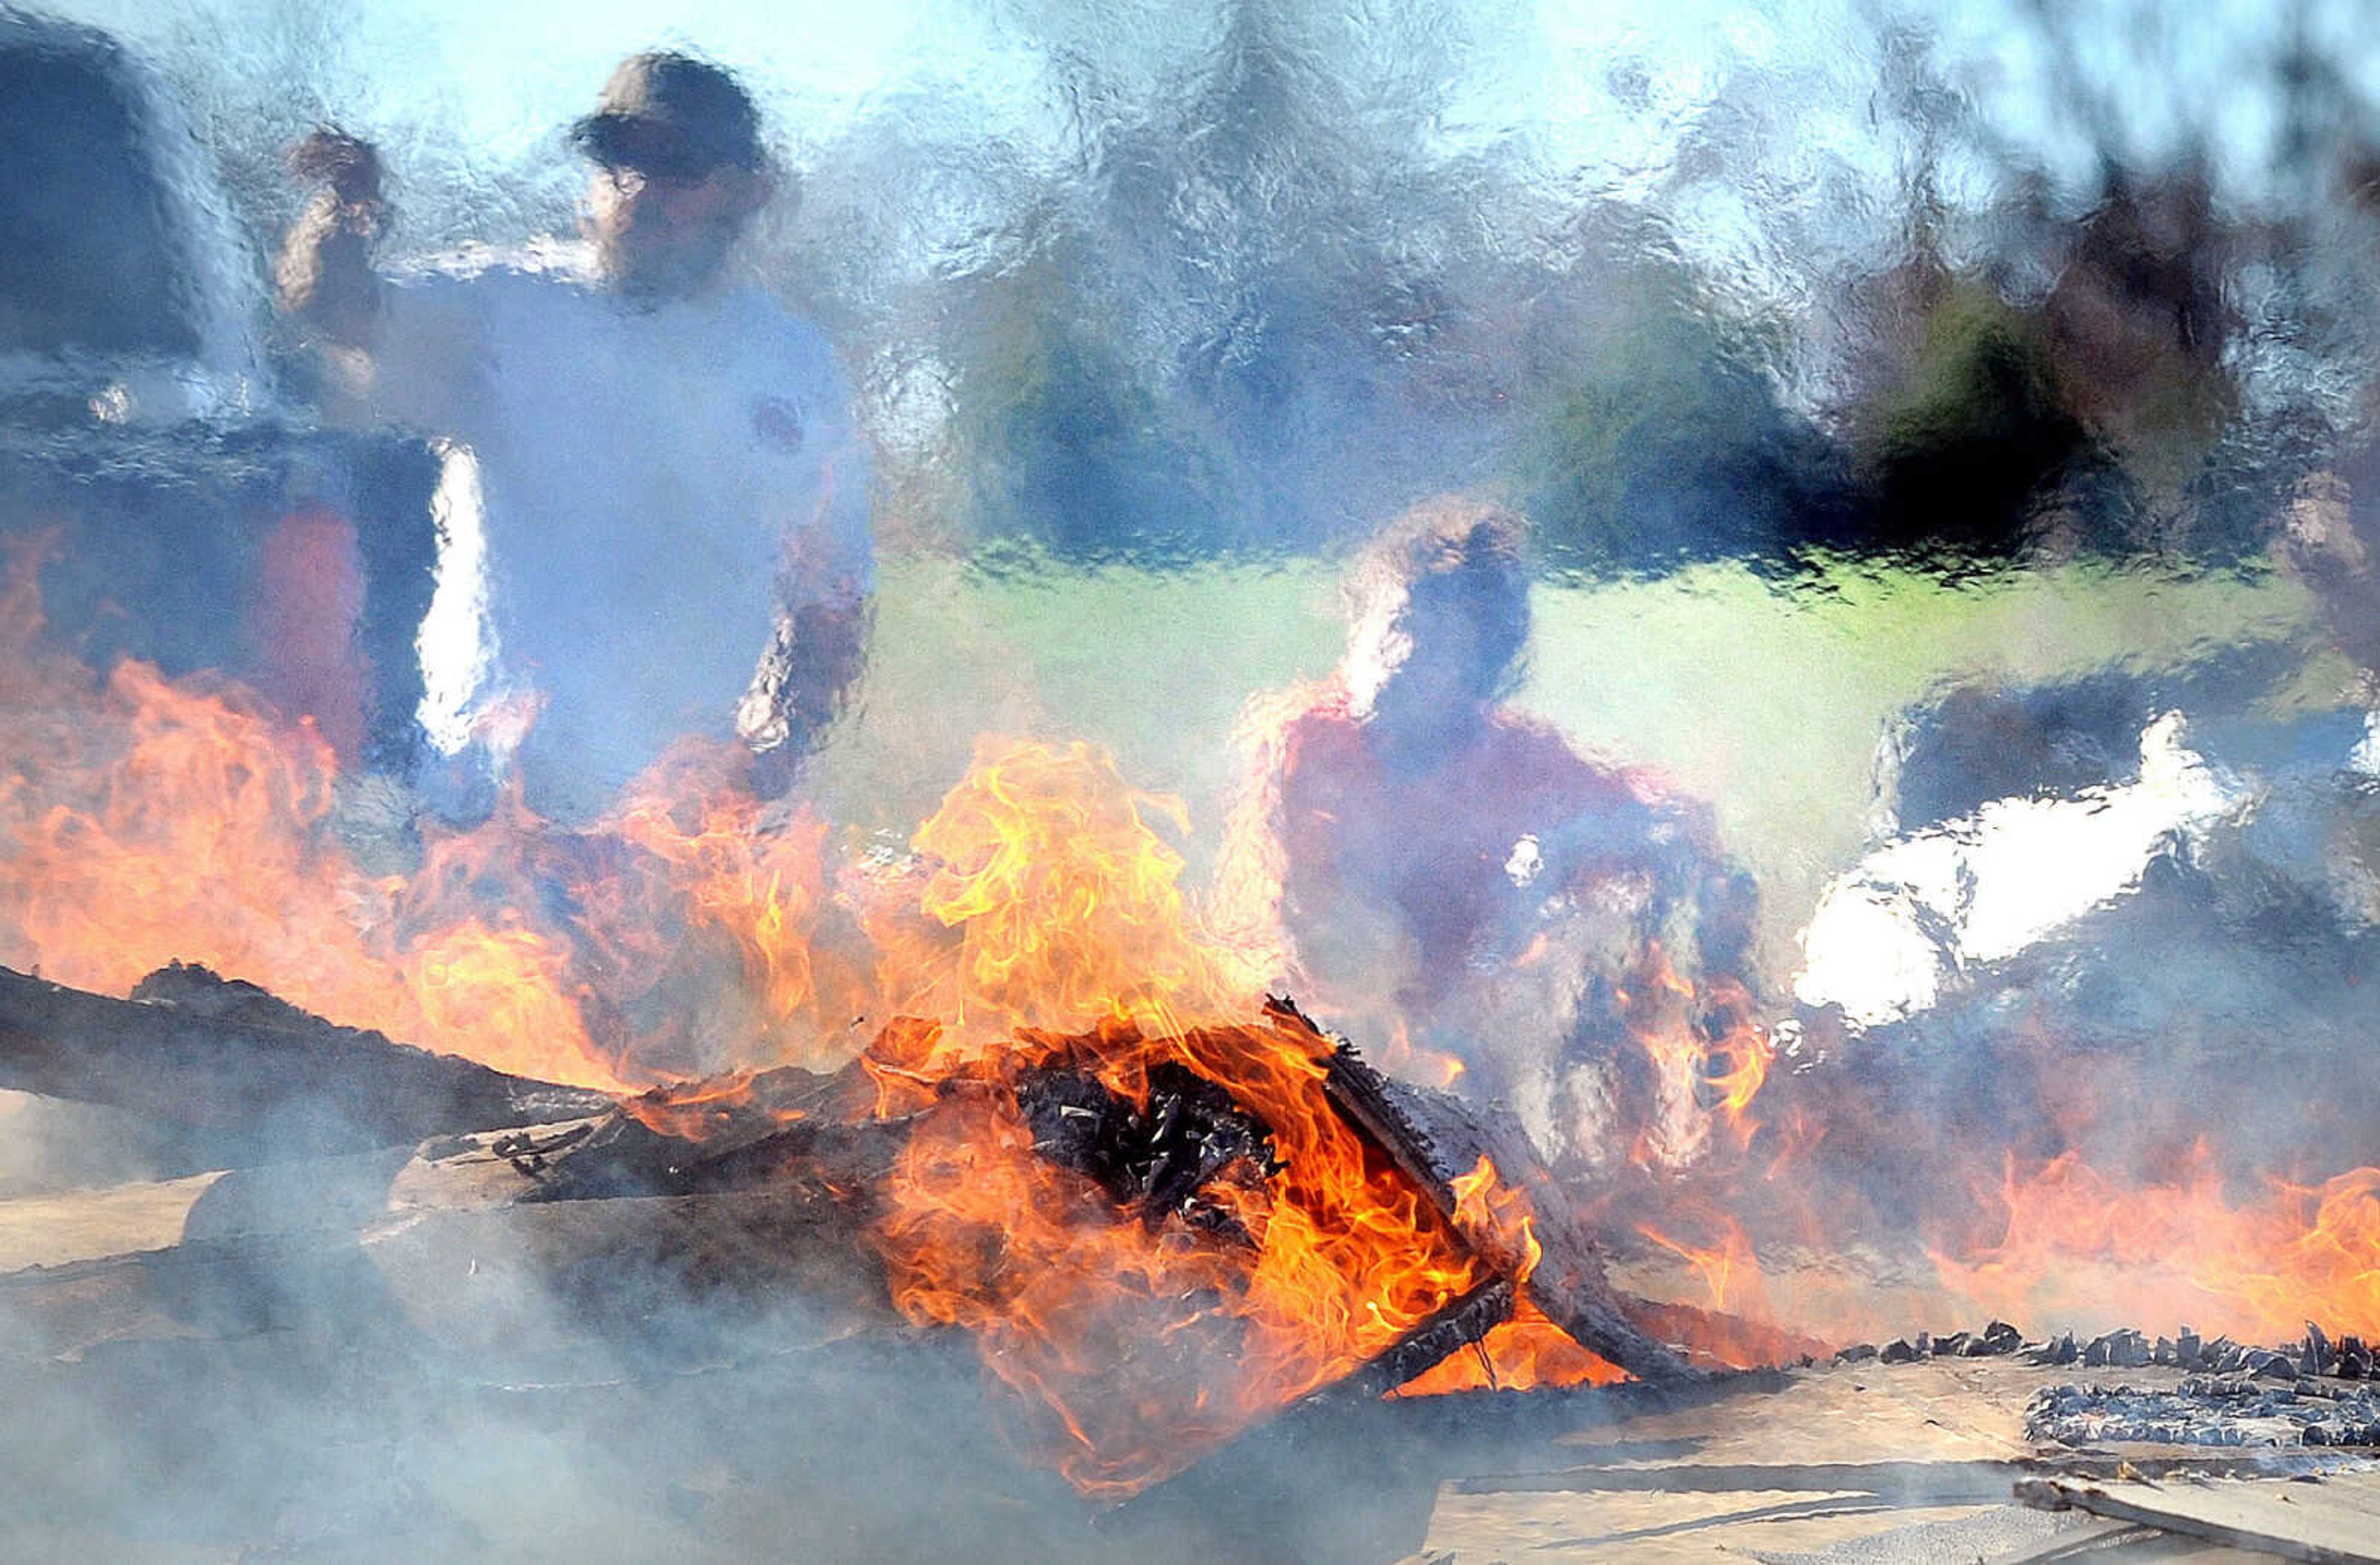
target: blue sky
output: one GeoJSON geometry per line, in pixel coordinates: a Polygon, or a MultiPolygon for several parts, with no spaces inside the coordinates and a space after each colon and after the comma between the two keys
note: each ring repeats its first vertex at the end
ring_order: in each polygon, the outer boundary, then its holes
{"type": "MultiPolygon", "coordinates": [[[[986,128],[1032,133],[1048,111],[1041,66],[1049,38],[1160,72],[1201,38],[1194,9],[1172,4],[995,3],[990,0],[872,0],[868,6],[756,0],[579,0],[565,11],[479,0],[384,0],[350,7],[267,0],[79,0],[60,8],[157,50],[196,18],[217,24],[225,36],[261,35],[313,14],[338,18],[346,79],[332,86],[360,118],[432,114],[466,141],[499,157],[527,152],[583,109],[621,55],[657,42],[690,42],[744,70],[783,119],[819,135],[883,94],[934,82],[964,91],[986,128]]],[[[1852,0],[1756,6],[1694,0],[1550,0],[1472,6],[1472,88],[1461,105],[1474,128],[1537,127],[1580,152],[1632,152],[1626,124],[1613,114],[1608,75],[1616,57],[1638,58],[1663,94],[1684,105],[1708,94],[1740,64],[1796,75],[1840,89],[1806,101],[1814,129],[1850,136],[1866,116],[1854,85],[1881,16],[1911,18],[1930,32],[1994,124],[2055,158],[2063,151],[2061,89],[2033,32],[1998,7],[1852,0]]],[[[2116,87],[2127,133],[2153,147],[2182,119],[2214,118],[2230,152],[2244,162],[2261,155],[2272,131],[2269,102],[2240,88],[2244,66],[2267,58],[2283,36],[2288,7],[2256,0],[2155,5],[2107,0],[2070,8],[2075,57],[2085,77],[2116,87]]],[[[2373,78],[2367,9],[2329,0],[2308,6],[2312,36],[2365,80],[2373,78]]]]}
{"type": "MultiPolygon", "coordinates": [[[[1936,113],[1973,117],[2077,200],[2096,188],[2092,139],[2075,106],[2089,96],[2108,104],[2118,143],[2150,164],[2175,152],[2192,130],[2212,134],[2219,191],[2252,205],[2271,185],[2277,128],[2271,67],[2299,15],[2316,50],[2380,98],[2380,56],[2365,7],[2347,0],[2205,0],[2193,4],[2113,0],[2060,7],[2062,48],[2049,49],[2022,6],[1985,7],[1926,0],[1813,0],[1787,6],[1682,0],[1349,0],[1302,8],[1321,18],[1326,67],[1412,99],[1445,150],[1523,160],[1552,193],[1661,194],[1682,244],[1772,303],[1791,304],[1799,278],[1872,260],[1901,222],[1915,122],[1881,101],[1888,32],[1903,25],[1927,39],[1936,74],[1953,90],[1936,113]],[[1678,166],[1697,155],[1716,173],[1680,187],[1678,166]]],[[[111,29],[188,80],[215,73],[240,83],[232,105],[290,103],[382,141],[419,237],[440,243],[564,223],[579,177],[562,136],[623,55],[657,44],[698,47],[743,73],[796,170],[816,166],[856,131],[867,148],[908,147],[963,190],[942,210],[926,194],[891,221],[920,265],[1005,199],[990,164],[1053,167],[1071,149],[1075,91],[1087,79],[1128,104],[1160,101],[1212,44],[1225,5],[1163,0],[583,0],[564,11],[480,0],[72,0],[67,14],[111,29]]],[[[1960,156],[1952,138],[1937,176],[1952,213],[1988,206],[2005,165],[1960,156]]]]}

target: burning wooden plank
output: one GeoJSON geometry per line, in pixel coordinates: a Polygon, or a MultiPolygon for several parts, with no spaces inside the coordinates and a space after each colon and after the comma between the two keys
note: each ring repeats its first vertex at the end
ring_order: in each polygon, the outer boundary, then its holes
{"type": "Polygon", "coordinates": [[[1431,1370],[1451,1355],[1475,1346],[1512,1316],[1515,1302],[1515,1284],[1498,1277],[1453,1302],[1394,1346],[1350,1376],[1330,1393],[1343,1398],[1384,1397],[1431,1370]]]}
{"type": "MultiPolygon", "coordinates": [[[[1352,1044],[1341,1042],[1331,1054],[1326,1088],[1333,1104],[1390,1154],[1451,1220],[1463,1216],[1457,1184],[1486,1160],[1505,1185],[1528,1196],[1528,1234],[1540,1252],[1528,1265],[1527,1287],[1546,1315],[1581,1345],[1640,1378],[1658,1381],[1692,1379],[1699,1373],[1682,1357],[1645,1333],[1605,1278],[1600,1246],[1536,1157],[1523,1129],[1507,1115],[1383,1074],[1364,1062],[1352,1044]]],[[[1282,1015],[1311,1030],[1313,1025],[1286,1001],[1275,1001],[1282,1015]]],[[[1521,1268],[1521,1256],[1501,1257],[1508,1276],[1521,1268]]]]}
{"type": "MultiPolygon", "coordinates": [[[[1488,1229],[1465,1230],[1457,1159],[1540,1178],[1518,1138],[1453,1102],[1388,1082],[1283,1004],[1257,1025],[1147,1038],[1127,1025],[1074,1037],[1030,1033],[966,1060],[936,1056],[937,1028],[895,1023],[865,1058],[831,1075],[787,1068],[625,1099],[525,1080],[322,1022],[251,987],[175,967],[120,1001],[0,972],[0,1081],[240,1131],[264,1156],[419,1138],[421,1149],[346,1227],[409,1316],[444,1341],[498,1345],[608,1321],[626,1331],[660,1285],[712,1304],[798,1300],[831,1316],[969,1326],[994,1373],[1050,1408],[1076,1482],[1119,1493],[1173,1471],[1292,1401],[1330,1387],[1373,1396],[1415,1376],[1507,1317],[1523,1256],[1488,1229]]],[[[1545,1186],[1535,1225],[1558,1318],[1588,1347],[1642,1375],[1676,1377],[1685,1366],[1630,1325],[1594,1250],[1545,1186]]],[[[279,1256],[287,1236],[248,1235],[247,1247],[279,1256]]]]}
{"type": "Polygon", "coordinates": [[[516,1076],[470,1062],[395,1043],[380,1033],[338,1026],[294,1007],[252,985],[176,964],[150,976],[127,1001],[96,995],[0,967],[0,1087],[118,1107],[168,1121],[233,1132],[221,1150],[227,1160],[309,1155],[413,1143],[434,1135],[535,1123],[601,1112],[613,1102],[609,1094],[516,1076]]]}

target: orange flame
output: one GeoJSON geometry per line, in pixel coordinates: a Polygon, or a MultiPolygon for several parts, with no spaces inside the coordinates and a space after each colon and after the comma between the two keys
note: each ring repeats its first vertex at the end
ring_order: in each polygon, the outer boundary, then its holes
{"type": "Polygon", "coordinates": [[[1609,1385],[1628,1378],[1625,1372],[1579,1344],[1547,1316],[1524,1289],[1516,1297],[1512,1316],[1490,1329],[1473,1349],[1456,1353],[1395,1390],[1403,1398],[1487,1389],[1523,1391],[1539,1389],[1609,1385]]]}
{"type": "MultiPolygon", "coordinates": [[[[732,1122],[738,1110],[751,1104],[755,1078],[749,1073],[734,1073],[710,1080],[662,1087],[622,1100],[620,1109],[656,1133],[692,1141],[703,1141],[732,1122]]],[[[788,1122],[804,1117],[797,1109],[777,1117],[788,1122]]]]}
{"type": "MultiPolygon", "coordinates": [[[[1546,1387],[1609,1384],[1626,1377],[1624,1372],[1579,1344],[1544,1315],[1524,1288],[1516,1292],[1512,1316],[1490,1329],[1471,1350],[1455,1353],[1395,1390],[1398,1396],[1420,1396],[1484,1389],[1528,1389],[1546,1387]]],[[[1534,1231],[1535,1209],[1525,1190],[1501,1183],[1491,1159],[1482,1153],[1472,1171],[1451,1182],[1455,1200],[1454,1225],[1475,1250],[1496,1260],[1499,1269],[1519,1285],[1534,1274],[1544,1255],[1534,1231]]]]}
{"type": "MultiPolygon", "coordinates": [[[[1068,1476],[1094,1493],[1135,1489],[1376,1354],[1497,1271],[1526,1277],[1539,1257],[1532,1203],[1486,1159],[1455,1183],[1451,1222],[1332,1113],[1320,1090],[1328,1043],[1289,1016],[1248,1025],[1279,952],[1220,938],[1182,894],[1183,856],[1155,829],[1189,830],[1181,803],[1134,790],[1099,749],[984,740],[970,771],[917,834],[908,871],[832,883],[827,825],[736,787],[726,752],[689,744],[664,759],[596,831],[558,832],[512,801],[469,832],[423,827],[419,867],[400,874],[351,844],[350,790],[321,728],[222,678],[171,679],[134,661],[99,676],[42,643],[30,551],[15,549],[0,601],[0,961],[87,989],[119,991],[172,959],[207,963],[334,1019],[534,1076],[617,1089],[792,1060],[824,1062],[856,1047],[852,1016],[891,1016],[863,1056],[880,1115],[917,1117],[876,1231],[898,1305],[913,1318],[977,1331],[990,1371],[1027,1394],[1068,1476]],[[1238,1233],[1124,1211],[1094,1183],[1037,1153],[1014,1090],[1031,1071],[1063,1061],[1137,1104],[1161,1063],[1196,1071],[1269,1127],[1283,1172],[1219,1178],[1200,1193],[1238,1233]]],[[[2012,1158],[1983,1201],[1998,1219],[1986,1243],[1937,1236],[1932,1288],[1901,1305],[2052,1326],[2174,1323],[2267,1341],[2295,1335],[2310,1315],[2333,1330],[2380,1339],[2380,1169],[2235,1194],[2204,1147],[2169,1180],[2126,1183],[2064,1154],[2022,1173],[2012,1158]]],[[[1686,981],[1656,949],[1624,997],[1629,1038],[1649,1070],[1650,1100],[1633,1150],[1651,1215],[1608,1218],[1684,1262],[1711,1311],[1765,1317],[1788,1292],[1817,1328],[1842,1328],[1824,1290],[1765,1279],[1742,1220],[1708,1197],[1735,1177],[1733,1206],[1764,1235],[1842,1247],[1858,1219],[1791,1203],[1808,1167],[1863,1132],[1791,1103],[1752,1159],[1775,1050],[1740,988],[1686,981]]],[[[1514,1319],[1404,1391],[1598,1382],[1618,1373],[1563,1335],[1523,1292],[1514,1319]]],[[[1645,1324],[1731,1363],[1770,1362],[1810,1339],[1676,1304],[1645,1324]]],[[[701,1135],[741,1109],[752,1079],[739,1073],[638,1100],[631,1110],[667,1134],[701,1135]]],[[[1449,1084],[1463,1067],[1391,1032],[1382,1056],[1449,1084]]]]}
{"type": "Polygon", "coordinates": [[[1114,1021],[1082,1040],[1026,1031],[968,1083],[946,1077],[946,1094],[915,1128],[887,1193],[891,1208],[879,1231],[897,1305],[917,1322],[964,1325],[978,1334],[986,1367],[1049,1412],[1060,1469],[1087,1493],[1124,1494],[1179,1469],[1257,1419],[1377,1356],[1492,1273],[1457,1243],[1423,1195],[1339,1118],[1320,1091],[1329,1041],[1278,1014],[1260,1026],[1215,1026],[1160,1038],[1114,1021]],[[1168,1219],[1153,1232],[1087,1179],[1036,1154],[1013,1088],[1025,1071],[1063,1057],[1086,1062],[1112,1091],[1141,1098],[1151,1066],[1172,1061],[1220,1084],[1270,1128],[1281,1174],[1255,1183],[1218,1183],[1206,1189],[1254,1239],[1248,1245],[1168,1219]]]}
{"type": "Polygon", "coordinates": [[[885,923],[885,989],[906,1003],[929,1005],[943,1025],[899,1028],[868,1061],[885,1103],[926,1108],[891,1183],[879,1237],[898,1305],[916,1321],[962,1325],[978,1334],[987,1369],[1030,1398],[1062,1472],[1087,1493],[1124,1494],[1179,1469],[1233,1432],[1374,1357],[1491,1275],[1417,1190],[1341,1119],[1321,1092],[1330,1044],[1299,1019],[1274,1010],[1260,1025],[1196,1024],[1250,1010],[1248,967],[1198,928],[1176,884],[1183,861],[1148,827],[1145,810],[1178,819],[1178,807],[1127,789],[1109,758],[1087,746],[980,747],[976,766],[916,839],[934,860],[918,903],[930,924],[885,923]],[[1171,1062],[1219,1085],[1269,1129],[1281,1173],[1207,1187],[1252,1244],[1160,1216],[1155,1228],[1120,1208],[1095,1183],[1037,1154],[1014,1088],[1031,1069],[1062,1060],[1135,1103],[1146,1099],[1149,1070],[1171,1062]]]}
{"type": "Polygon", "coordinates": [[[1775,1057],[1774,1046],[1754,1020],[1750,996],[1733,980],[1713,980],[1705,991],[1679,974],[1657,942],[1621,999],[1629,1038],[1641,1049],[1652,1071],[1651,1097],[1631,1149],[1630,1160],[1641,1168],[1677,1171],[1697,1163],[1709,1146],[1715,1124],[1724,1126],[1738,1151],[1747,1148],[1759,1123],[1748,1112],[1775,1057]]]}
{"type": "Polygon", "coordinates": [[[1227,944],[1205,935],[1177,882],[1184,862],[1147,824],[1151,816],[1187,831],[1181,801],[1130,789],[1107,754],[1086,743],[1057,746],[985,737],[968,772],[913,838],[921,864],[892,900],[874,908],[871,928],[880,952],[877,986],[891,1013],[933,1017],[948,1028],[948,1043],[980,1046],[1020,1025],[1080,1032],[1107,1021],[1128,1022],[1153,1032],[1182,1031],[1184,1017],[1245,1016],[1261,1001],[1261,976],[1227,944]]]}
{"type": "Polygon", "coordinates": [[[1686,1260],[1700,1276],[1709,1293],[1708,1307],[1722,1311],[1742,1308],[1748,1297],[1757,1297],[1761,1287],[1760,1268],[1742,1226],[1728,1213],[1711,1213],[1711,1217],[1723,1231],[1718,1244],[1709,1247],[1698,1246],[1674,1237],[1649,1223],[1638,1223],[1636,1231],[1655,1244],[1686,1260]]]}
{"type": "Polygon", "coordinates": [[[656,769],[608,832],[556,833],[512,801],[469,833],[422,826],[421,867],[408,874],[370,871],[347,845],[346,795],[333,752],[308,718],[287,721],[250,691],[222,678],[172,679],[128,659],[102,678],[42,643],[32,552],[18,552],[0,605],[0,961],[84,989],[117,992],[176,958],[261,981],[288,1001],[342,1022],[528,1075],[609,1089],[685,1069],[816,1049],[862,980],[837,969],[822,976],[810,929],[824,907],[823,825],[797,814],[763,821],[761,807],[702,770],[702,752],[691,746],[656,769]],[[729,981],[662,982],[689,966],[687,930],[734,952],[729,981]]]}
{"type": "Polygon", "coordinates": [[[1470,1174],[1455,1176],[1451,1184],[1455,1202],[1453,1221],[1458,1231],[1479,1253],[1497,1258],[1500,1269],[1516,1283],[1524,1283],[1541,1262],[1544,1251],[1534,1231],[1535,1209],[1525,1190],[1501,1183],[1490,1157],[1482,1153],[1470,1174]]]}
{"type": "Polygon", "coordinates": [[[2007,1221],[2000,1239],[1966,1258],[1937,1251],[1933,1256],[1946,1290],[2005,1318],[2111,1325],[2190,1323],[2207,1332],[2267,1342],[2294,1339],[2310,1317],[2336,1331],[2380,1337],[2380,1170],[2364,1167],[2309,1187],[2275,1179],[2246,1201],[2231,1199],[2203,1142],[2173,1181],[2131,1187],[2102,1175],[2070,1152],[2022,1178],[2010,1158],[1997,1199],[2007,1221]]]}

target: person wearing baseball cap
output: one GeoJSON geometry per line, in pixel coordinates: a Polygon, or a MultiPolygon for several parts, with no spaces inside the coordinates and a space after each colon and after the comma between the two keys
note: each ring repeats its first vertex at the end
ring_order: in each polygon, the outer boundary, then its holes
{"type": "Polygon", "coordinates": [[[446,556],[422,639],[426,737],[441,758],[424,785],[440,814],[468,817],[507,773],[548,819],[578,825],[604,816],[629,782],[686,734],[736,741],[776,760],[755,773],[778,779],[833,717],[861,666],[873,576],[868,459],[831,349],[815,327],[785,311],[739,260],[754,219],[780,187],[752,96],[722,67],[683,52],[655,51],[624,60],[568,140],[593,165],[577,243],[537,238],[515,252],[461,254],[378,269],[373,259],[391,221],[377,152],[343,131],[320,130],[292,153],[292,171],[321,187],[285,244],[278,270],[284,310],[326,370],[326,411],[421,433],[445,451],[446,556]]]}
{"type": "Polygon", "coordinates": [[[638,54],[622,63],[604,90],[599,109],[575,125],[571,140],[598,169],[589,197],[589,231],[599,250],[599,264],[614,285],[634,292],[664,296],[697,292],[720,275],[731,250],[770,195],[774,182],[752,101],[732,76],[714,65],[680,53],[638,54]]]}

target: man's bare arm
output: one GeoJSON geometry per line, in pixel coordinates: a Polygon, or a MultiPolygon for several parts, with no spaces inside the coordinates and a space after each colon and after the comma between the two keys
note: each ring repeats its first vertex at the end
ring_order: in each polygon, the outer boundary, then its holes
{"type": "Polygon", "coordinates": [[[310,133],[289,152],[288,166],[296,179],[319,187],[286,236],[275,266],[276,293],[283,309],[329,345],[349,347],[370,347],[379,313],[381,283],[371,262],[388,217],[378,152],[370,143],[331,127],[310,133]]]}
{"type": "Polygon", "coordinates": [[[805,754],[841,710],[863,667],[870,615],[865,601],[837,604],[808,604],[778,615],[773,636],[737,716],[738,735],[756,752],[785,751],[790,758],[805,754]]]}
{"type": "Polygon", "coordinates": [[[2380,690],[2380,571],[2365,540],[2371,525],[2368,495],[2360,515],[2354,481],[2339,472],[2325,470],[2301,479],[2285,512],[2278,555],[2313,592],[2339,649],[2361,671],[2368,687],[2380,690]]]}

